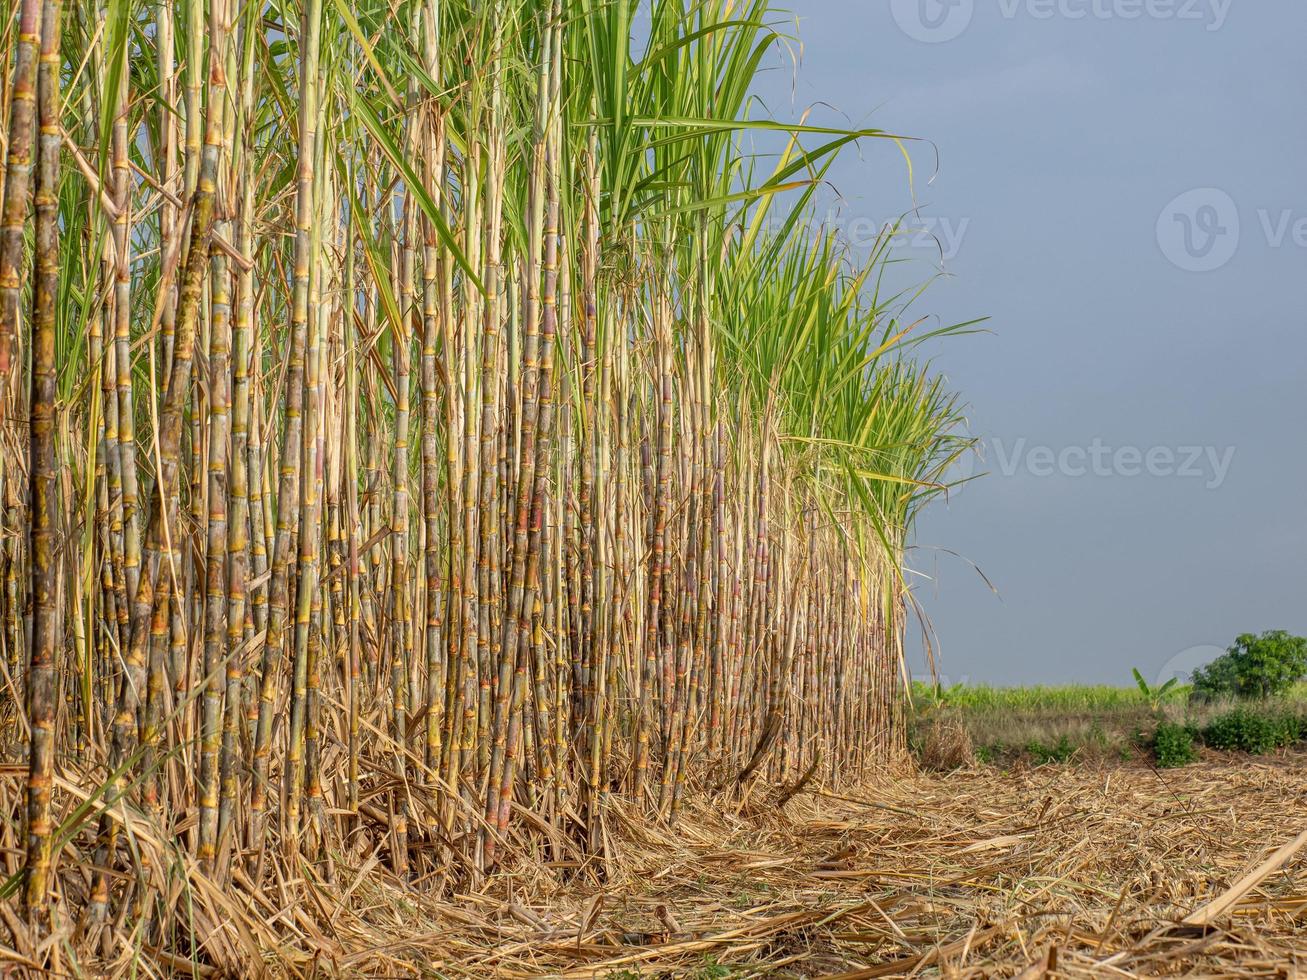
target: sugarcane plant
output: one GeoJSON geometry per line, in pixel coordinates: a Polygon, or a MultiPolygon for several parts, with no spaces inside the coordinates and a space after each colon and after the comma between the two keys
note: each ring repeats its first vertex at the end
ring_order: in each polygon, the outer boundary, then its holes
{"type": "Polygon", "coordinates": [[[922,328],[906,295],[881,292],[888,242],[860,257],[811,222],[816,192],[844,148],[893,135],[757,118],[752,83],[780,42],[769,0],[276,0],[113,0],[61,10],[59,0],[2,0],[4,154],[0,235],[0,579],[3,752],[28,771],[25,811],[11,815],[7,893],[21,893],[33,920],[81,914],[112,944],[130,908],[153,949],[192,950],[196,918],[178,913],[175,876],[248,891],[285,873],[319,874],[375,850],[394,873],[434,890],[477,881],[528,851],[603,873],[618,803],[670,824],[693,792],[739,800],[801,779],[854,780],[891,763],[905,743],[898,709],[906,590],[902,569],[913,521],[965,445],[958,399],[910,354],[919,340],[966,327],[922,328]],[[770,167],[759,167],[758,141],[776,143],[770,167]]]}

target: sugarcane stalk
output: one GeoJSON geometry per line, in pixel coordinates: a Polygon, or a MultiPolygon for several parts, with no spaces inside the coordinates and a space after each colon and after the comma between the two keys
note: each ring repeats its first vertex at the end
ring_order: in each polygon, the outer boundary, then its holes
{"type": "MultiPolygon", "coordinates": [[[[320,609],[319,600],[321,489],[323,482],[323,461],[320,441],[323,349],[322,320],[324,309],[321,299],[322,202],[325,196],[320,188],[325,173],[314,166],[316,159],[310,161],[307,229],[297,226],[297,236],[307,230],[305,301],[306,367],[303,396],[303,434],[300,459],[298,552],[289,737],[286,770],[286,848],[289,854],[297,853],[301,843],[302,811],[307,775],[310,720],[310,692],[316,699],[320,609]]],[[[301,112],[317,115],[319,107],[317,102],[303,105],[301,112]]],[[[314,154],[320,120],[315,118],[312,123],[314,154]]],[[[302,272],[297,266],[297,282],[302,272]]]]}
{"type": "Polygon", "coordinates": [[[39,133],[34,204],[36,223],[35,273],[32,307],[32,377],[29,454],[31,583],[33,611],[28,698],[29,741],[26,905],[32,917],[45,918],[52,843],[51,790],[54,764],[56,699],[55,657],[59,636],[57,567],[54,554],[56,365],[55,361],[56,305],[59,271],[59,229],[57,220],[60,141],[59,107],[60,0],[45,0],[42,11],[37,93],[39,133]]]}
{"type": "MultiPolygon", "coordinates": [[[[234,648],[228,645],[228,443],[232,397],[231,388],[232,297],[228,258],[222,249],[215,249],[211,260],[208,363],[209,370],[207,527],[204,616],[204,690],[200,736],[199,833],[198,857],[205,872],[211,874],[216,854],[222,729],[222,700],[227,684],[225,661],[234,648]]],[[[209,103],[226,103],[227,53],[221,44],[210,52],[210,60],[218,62],[216,73],[211,66],[209,103]]],[[[225,0],[210,0],[215,43],[225,41],[232,29],[225,0]]],[[[226,237],[230,229],[228,201],[215,202],[215,232],[226,237]]],[[[230,157],[231,130],[224,124],[220,134],[219,161],[230,157]]]]}
{"type": "Polygon", "coordinates": [[[13,370],[14,345],[17,339],[20,316],[24,229],[27,219],[33,156],[34,119],[36,111],[37,69],[42,33],[43,0],[23,0],[19,13],[18,29],[14,52],[14,68],[8,128],[4,191],[0,214],[0,376],[8,379],[3,392],[3,403],[12,407],[17,390],[19,371],[13,370]]]}
{"type": "Polygon", "coordinates": [[[321,26],[321,0],[307,0],[301,25],[302,53],[300,84],[291,339],[284,396],[285,410],[277,500],[277,526],[269,591],[269,619],[259,687],[259,711],[254,742],[249,845],[262,846],[267,804],[273,712],[278,693],[278,677],[288,613],[293,533],[300,524],[300,474],[305,390],[304,369],[309,319],[309,286],[314,218],[313,183],[316,159],[318,87],[321,26]]]}
{"type": "MultiPolygon", "coordinates": [[[[544,30],[537,85],[537,105],[528,210],[522,353],[521,410],[518,423],[517,485],[512,511],[512,537],[508,595],[504,613],[493,724],[496,740],[493,748],[485,806],[487,825],[497,823],[503,787],[513,782],[504,771],[510,729],[519,730],[518,708],[521,700],[521,679],[525,674],[525,638],[530,628],[531,602],[526,593],[526,565],[532,500],[535,492],[536,440],[540,409],[540,297],[545,209],[546,155],[550,107],[553,32],[551,28],[544,30]]],[[[495,839],[487,836],[483,842],[485,865],[494,864],[495,839]]]]}
{"type": "MultiPolygon", "coordinates": [[[[230,494],[231,505],[225,545],[227,557],[227,612],[225,712],[221,745],[218,847],[229,839],[238,793],[238,761],[240,728],[243,711],[247,593],[250,557],[249,463],[251,400],[250,376],[255,299],[253,273],[239,267],[235,271],[235,313],[233,329],[230,494]]],[[[245,15],[242,31],[240,92],[233,124],[232,170],[239,193],[236,240],[239,251],[249,256],[254,240],[254,181],[243,171],[250,158],[248,126],[254,98],[254,7],[249,7],[245,15]]]]}

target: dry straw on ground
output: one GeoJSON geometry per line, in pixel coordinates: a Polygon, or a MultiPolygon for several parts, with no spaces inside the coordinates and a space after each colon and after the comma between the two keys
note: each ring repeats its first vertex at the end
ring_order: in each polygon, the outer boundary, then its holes
{"type": "MultiPolygon", "coordinates": [[[[212,928],[210,953],[232,974],[254,975],[253,947],[271,975],[506,977],[820,977],[828,980],[914,975],[1059,977],[1160,976],[1295,977],[1307,958],[1305,864],[1300,835],[1307,774],[1301,754],[1265,761],[1204,764],[1165,774],[1143,767],[1045,767],[1008,773],[985,769],[895,778],[875,787],[835,794],[809,787],[780,810],[755,799],[743,807],[698,798],[672,837],[640,818],[618,815],[610,835],[613,858],[602,883],[587,870],[523,864],[491,879],[481,893],[431,898],[399,884],[373,856],[337,869],[332,888],[283,868],[285,879],[275,893],[241,894],[222,907],[217,892],[198,888],[189,897],[212,928]]],[[[154,959],[153,968],[187,973],[187,963],[154,959]]],[[[130,966],[123,958],[108,967],[121,976],[130,966]]]]}
{"type": "Polygon", "coordinates": [[[919,736],[920,741],[917,756],[924,769],[941,772],[948,772],[974,764],[976,760],[975,748],[969,730],[960,720],[936,717],[922,726],[919,736]]]}

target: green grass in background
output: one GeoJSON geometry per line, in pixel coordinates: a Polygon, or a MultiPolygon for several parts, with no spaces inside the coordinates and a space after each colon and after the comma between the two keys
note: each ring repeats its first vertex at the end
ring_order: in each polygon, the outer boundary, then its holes
{"type": "MultiPolygon", "coordinates": [[[[1191,685],[1175,685],[1159,698],[1150,698],[1138,686],[1078,685],[999,687],[984,685],[958,685],[947,689],[915,681],[912,690],[912,744],[927,766],[930,749],[922,749],[939,741],[939,729],[964,730],[978,761],[997,765],[1058,763],[1076,761],[1120,761],[1151,758],[1154,735],[1160,723],[1187,728],[1196,735],[1212,724],[1246,709],[1246,703],[1227,699],[1208,702],[1193,698],[1191,685]]],[[[1257,713],[1288,717],[1307,717],[1307,684],[1298,684],[1284,696],[1262,706],[1257,713]]],[[[1276,746],[1286,744],[1284,738],[1276,738],[1276,746]]]]}
{"type": "MultiPolygon", "coordinates": [[[[1117,687],[1106,685],[1079,685],[1000,687],[985,685],[961,685],[945,688],[914,680],[911,693],[915,707],[945,707],[978,711],[1009,711],[1013,710],[1046,711],[1108,711],[1149,706],[1149,699],[1136,687],[1117,687]]],[[[1165,701],[1179,703],[1187,702],[1192,688],[1187,685],[1177,685],[1166,692],[1165,701]]]]}

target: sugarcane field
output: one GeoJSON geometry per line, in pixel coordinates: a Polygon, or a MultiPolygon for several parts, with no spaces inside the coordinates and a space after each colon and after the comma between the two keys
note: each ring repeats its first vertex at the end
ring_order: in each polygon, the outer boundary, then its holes
{"type": "Polygon", "coordinates": [[[1302,342],[1297,215],[1290,206],[1307,140],[1284,121],[1303,82],[1300,53],[1262,58],[1307,30],[1307,11],[1127,3],[789,0],[0,0],[0,977],[449,978],[1294,977],[1307,974],[1307,539],[1302,535],[1300,433],[1302,342]],[[1142,78],[1189,77],[1212,116],[1142,78]],[[1257,167],[1221,138],[1250,125],[1257,167]]]}

